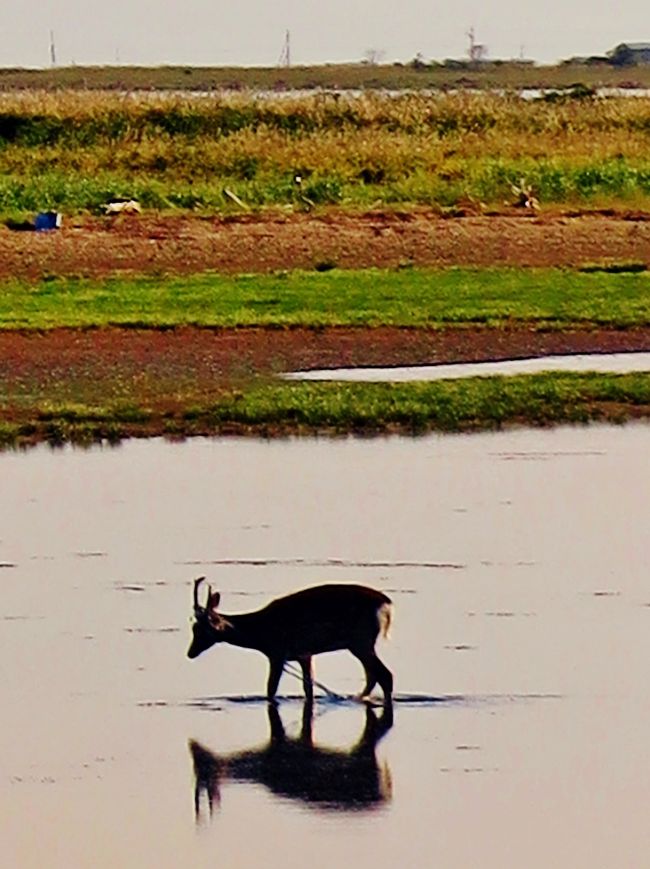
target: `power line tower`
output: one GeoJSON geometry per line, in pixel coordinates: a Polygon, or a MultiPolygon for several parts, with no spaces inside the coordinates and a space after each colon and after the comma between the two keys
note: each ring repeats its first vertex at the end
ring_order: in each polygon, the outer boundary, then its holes
{"type": "Polygon", "coordinates": [[[287,28],[285,32],[285,38],[282,50],[278,62],[278,66],[289,68],[291,65],[291,47],[290,32],[287,28]]]}
{"type": "Polygon", "coordinates": [[[469,59],[471,63],[478,63],[486,59],[488,52],[487,45],[477,43],[475,40],[475,33],[473,25],[468,31],[467,34],[469,40],[468,53],[469,59]]]}

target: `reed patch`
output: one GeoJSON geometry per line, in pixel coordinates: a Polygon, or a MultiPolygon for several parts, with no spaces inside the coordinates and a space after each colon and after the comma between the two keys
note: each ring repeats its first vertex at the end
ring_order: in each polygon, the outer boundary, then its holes
{"type": "Polygon", "coordinates": [[[417,203],[447,209],[471,204],[479,211],[514,205],[513,188],[524,182],[543,207],[559,204],[648,207],[650,200],[650,100],[615,97],[552,101],[486,93],[319,94],[261,98],[246,94],[117,96],[108,92],[65,92],[4,95],[0,104],[0,215],[12,216],[37,209],[100,212],[106,202],[118,196],[138,199],[146,209],[221,212],[239,208],[236,199],[253,209],[274,206],[305,210],[331,203],[349,207],[417,203]]]}

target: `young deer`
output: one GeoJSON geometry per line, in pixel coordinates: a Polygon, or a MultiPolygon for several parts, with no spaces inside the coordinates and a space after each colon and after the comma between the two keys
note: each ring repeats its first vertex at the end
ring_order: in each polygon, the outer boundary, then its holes
{"type": "Polygon", "coordinates": [[[365,671],[366,681],[362,696],[367,697],[377,683],[382,687],[386,706],[392,702],[393,675],[376,655],[374,646],[379,633],[387,635],[391,620],[392,602],[382,593],[360,585],[334,584],[312,587],[275,600],[260,610],[243,614],[227,615],[217,612],[221,594],[208,588],[207,604],[201,607],[198,596],[199,588],[205,577],[194,581],[194,611],[193,638],[187,653],[189,658],[195,658],[216,643],[224,642],[241,647],[255,649],[266,655],[269,661],[267,696],[270,702],[274,699],[285,663],[297,660],[302,670],[304,692],[308,701],[313,698],[312,655],[346,648],[360,661],[365,671]]]}

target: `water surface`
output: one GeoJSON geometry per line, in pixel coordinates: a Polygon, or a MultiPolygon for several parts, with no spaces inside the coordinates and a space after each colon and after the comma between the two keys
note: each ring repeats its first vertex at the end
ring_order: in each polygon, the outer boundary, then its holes
{"type": "Polygon", "coordinates": [[[482,376],[512,376],[545,372],[578,372],[623,373],[650,371],[650,353],[640,352],[610,354],[574,354],[499,361],[410,366],[322,369],[294,372],[283,375],[286,379],[367,382],[398,382],[431,381],[482,376]]]}
{"type": "MultiPolygon", "coordinates": [[[[650,845],[646,812],[650,791],[646,738],[650,724],[650,593],[648,525],[650,514],[650,427],[630,426],[366,440],[131,442],[117,449],[35,451],[0,454],[3,502],[0,542],[3,744],[0,766],[0,812],[4,861],[15,867],[250,867],[413,866],[637,867],[645,864],[650,845]],[[321,700],[312,717],[302,708],[299,683],[284,676],[277,713],[264,703],[265,659],[253,652],[224,647],[187,661],[192,580],[202,573],[222,592],[225,612],[255,608],[278,594],[321,581],[360,581],[384,590],[395,600],[396,617],[392,640],[378,649],[397,679],[394,723],[352,701],[321,700]]],[[[317,658],[316,677],[343,696],[360,690],[363,675],[352,657],[341,653],[317,658]]]]}

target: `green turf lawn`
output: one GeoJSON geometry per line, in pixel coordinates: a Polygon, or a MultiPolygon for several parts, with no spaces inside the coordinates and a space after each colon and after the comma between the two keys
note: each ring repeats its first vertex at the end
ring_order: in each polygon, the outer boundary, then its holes
{"type": "Polygon", "coordinates": [[[441,270],[407,268],[398,270],[295,272],[267,275],[226,276],[210,273],[185,277],[135,277],[100,280],[52,278],[33,283],[12,281],[0,284],[0,329],[45,329],[57,327],[125,326],[166,327],[192,325],[208,327],[357,325],[362,326],[390,325],[409,327],[434,327],[480,325],[495,327],[518,324],[561,329],[589,325],[625,328],[650,324],[650,273],[577,272],[568,270],[492,269],[455,269],[441,270]]]}

